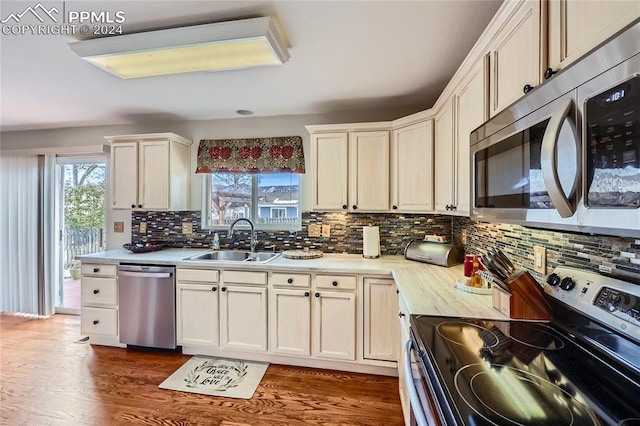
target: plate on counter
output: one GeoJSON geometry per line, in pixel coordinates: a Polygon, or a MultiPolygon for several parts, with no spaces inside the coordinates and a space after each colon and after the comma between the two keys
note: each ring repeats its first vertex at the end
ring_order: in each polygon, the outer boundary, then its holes
{"type": "Polygon", "coordinates": [[[319,258],[323,256],[323,252],[319,250],[287,250],[282,253],[282,257],[289,259],[312,259],[319,258]]]}
{"type": "Polygon", "coordinates": [[[123,248],[136,254],[141,253],[145,253],[152,252],[160,250],[164,248],[163,244],[157,243],[148,243],[144,244],[140,243],[136,244],[132,244],[126,243],[128,244],[123,244],[123,248]]]}
{"type": "Polygon", "coordinates": [[[492,293],[492,289],[490,288],[475,287],[466,285],[464,282],[457,281],[455,285],[455,288],[462,291],[474,294],[489,295],[493,294],[492,293]]]}

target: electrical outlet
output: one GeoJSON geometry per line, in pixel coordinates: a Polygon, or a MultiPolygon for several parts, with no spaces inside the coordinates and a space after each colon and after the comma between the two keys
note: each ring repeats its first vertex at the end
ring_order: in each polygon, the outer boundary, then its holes
{"type": "Polygon", "coordinates": [[[185,234],[192,234],[193,230],[193,226],[191,222],[186,222],[182,224],[182,233],[185,234]]]}
{"type": "Polygon", "coordinates": [[[321,233],[321,225],[314,224],[310,224],[309,226],[308,224],[308,236],[311,237],[320,237],[321,233]]]}
{"type": "Polygon", "coordinates": [[[539,273],[546,274],[546,248],[539,246],[534,246],[534,270],[539,273]]]}
{"type": "Polygon", "coordinates": [[[123,233],[124,231],[124,222],[120,221],[115,221],[114,224],[114,233],[123,233]]]}
{"type": "Polygon", "coordinates": [[[140,222],[139,229],[139,233],[146,233],[147,231],[147,223],[145,222],[140,222]]]}
{"type": "Polygon", "coordinates": [[[330,225],[322,225],[322,237],[330,237],[330,225]]]}

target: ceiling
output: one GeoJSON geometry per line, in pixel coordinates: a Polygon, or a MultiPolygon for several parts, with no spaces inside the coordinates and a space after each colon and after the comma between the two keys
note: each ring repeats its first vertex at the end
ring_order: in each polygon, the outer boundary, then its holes
{"type": "MultiPolygon", "coordinates": [[[[431,107],[500,5],[502,0],[386,1],[299,1],[124,1],[42,2],[48,8],[55,6],[60,10],[124,12],[123,32],[127,33],[259,16],[272,16],[285,36],[291,57],[285,65],[230,71],[197,73],[122,80],[84,61],[69,49],[67,43],[81,35],[4,34],[0,35],[0,131],[133,123],[166,120],[206,120],[238,117],[235,111],[241,109],[254,111],[254,116],[331,113],[360,110],[388,109],[421,110],[431,107]]],[[[38,3],[34,2],[0,2],[0,20],[38,3]]],[[[22,23],[38,24],[34,17],[24,15],[22,23]]]]}

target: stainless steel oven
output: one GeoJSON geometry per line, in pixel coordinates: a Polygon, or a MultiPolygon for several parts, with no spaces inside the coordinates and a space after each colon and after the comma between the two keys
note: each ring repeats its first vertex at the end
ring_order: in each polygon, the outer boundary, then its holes
{"type": "Polygon", "coordinates": [[[640,42],[640,21],[625,30],[543,84],[475,130],[470,136],[472,177],[472,218],[477,220],[511,223],[548,228],[640,238],[640,42]]]}

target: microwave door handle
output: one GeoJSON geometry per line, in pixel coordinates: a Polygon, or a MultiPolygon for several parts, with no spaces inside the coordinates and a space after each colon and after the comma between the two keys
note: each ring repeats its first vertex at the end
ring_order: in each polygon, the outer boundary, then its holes
{"type": "Polygon", "coordinates": [[[567,98],[562,100],[552,115],[544,134],[541,149],[541,166],[544,183],[550,198],[561,217],[566,218],[572,216],[575,211],[574,206],[562,189],[558,174],[557,147],[560,132],[564,121],[567,117],[571,108],[572,102],[572,98],[567,98]]]}
{"type": "Polygon", "coordinates": [[[412,368],[412,361],[411,357],[414,343],[411,338],[407,340],[405,354],[404,372],[407,379],[407,385],[409,396],[411,409],[415,417],[416,422],[418,426],[428,426],[425,414],[422,407],[419,395],[415,386],[412,368]]]}

